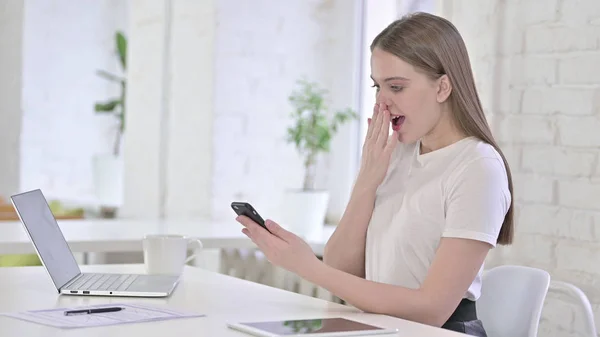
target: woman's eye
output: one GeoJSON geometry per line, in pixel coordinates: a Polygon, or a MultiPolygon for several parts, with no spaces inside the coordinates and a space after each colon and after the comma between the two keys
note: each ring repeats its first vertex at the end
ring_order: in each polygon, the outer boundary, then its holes
{"type": "Polygon", "coordinates": [[[374,84],[370,87],[376,88],[376,91],[379,91],[379,86],[375,84],[374,84]]]}
{"type": "Polygon", "coordinates": [[[399,86],[391,86],[391,90],[394,92],[398,92],[403,90],[403,87],[399,86]]]}

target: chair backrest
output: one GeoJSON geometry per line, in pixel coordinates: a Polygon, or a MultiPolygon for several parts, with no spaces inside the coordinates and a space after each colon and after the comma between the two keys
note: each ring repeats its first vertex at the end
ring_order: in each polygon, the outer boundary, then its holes
{"type": "Polygon", "coordinates": [[[584,336],[591,337],[597,337],[597,329],[596,329],[592,307],[588,298],[582,290],[576,286],[570,283],[561,281],[553,280],[550,285],[550,291],[557,291],[573,297],[579,305],[583,312],[583,319],[585,334],[584,336]]]}
{"type": "Polygon", "coordinates": [[[521,266],[506,265],[493,268],[485,272],[482,279],[482,292],[480,297],[477,301],[477,312],[489,337],[536,337],[543,306],[547,294],[550,282],[550,275],[546,271],[536,268],[521,266]]]}

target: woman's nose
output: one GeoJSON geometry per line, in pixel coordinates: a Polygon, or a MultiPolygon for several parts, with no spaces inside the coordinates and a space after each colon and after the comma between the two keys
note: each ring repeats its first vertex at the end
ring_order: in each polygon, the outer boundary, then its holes
{"type": "Polygon", "coordinates": [[[376,103],[379,104],[383,104],[389,107],[390,106],[392,105],[392,101],[380,93],[379,93],[376,98],[376,103]]]}

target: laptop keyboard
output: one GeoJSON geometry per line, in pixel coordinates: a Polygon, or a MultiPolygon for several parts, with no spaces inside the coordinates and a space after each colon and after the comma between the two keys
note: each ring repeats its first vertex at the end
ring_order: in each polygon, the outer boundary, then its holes
{"type": "Polygon", "coordinates": [[[140,275],[114,274],[84,274],[68,287],[72,289],[91,290],[99,290],[122,291],[127,290],[129,287],[136,279],[140,275]]]}

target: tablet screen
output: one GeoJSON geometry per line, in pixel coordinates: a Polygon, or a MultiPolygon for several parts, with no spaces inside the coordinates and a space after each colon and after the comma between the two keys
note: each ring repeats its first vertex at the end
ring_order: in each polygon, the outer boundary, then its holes
{"type": "Polygon", "coordinates": [[[316,319],[294,320],[281,321],[246,323],[241,324],[268,332],[272,334],[285,336],[286,335],[316,334],[321,333],[346,332],[372,331],[383,330],[385,329],[378,327],[342,318],[327,318],[323,319],[316,319]]]}

